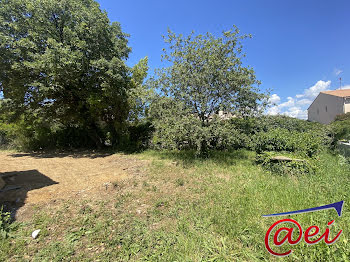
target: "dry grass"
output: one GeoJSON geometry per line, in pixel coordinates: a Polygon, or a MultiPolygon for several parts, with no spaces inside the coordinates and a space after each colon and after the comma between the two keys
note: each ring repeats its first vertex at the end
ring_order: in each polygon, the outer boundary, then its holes
{"type": "Polygon", "coordinates": [[[39,206],[43,206],[54,203],[60,200],[65,200],[98,199],[105,195],[116,186],[145,172],[148,162],[134,157],[120,154],[74,153],[69,154],[63,153],[34,154],[6,152],[0,152],[0,174],[7,175],[6,182],[8,186],[14,185],[22,187],[20,189],[7,191],[0,194],[0,202],[17,211],[16,218],[22,221],[25,216],[31,211],[29,207],[35,204],[39,206]]]}

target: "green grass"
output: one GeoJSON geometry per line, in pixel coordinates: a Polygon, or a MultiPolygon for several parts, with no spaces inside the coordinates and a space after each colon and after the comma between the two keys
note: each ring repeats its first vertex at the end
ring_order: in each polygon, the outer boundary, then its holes
{"type": "MultiPolygon", "coordinates": [[[[255,164],[255,153],[241,150],[233,152],[212,152],[210,159],[199,159],[194,157],[194,152],[166,152],[146,151],[137,156],[152,161],[148,173],[122,185],[121,189],[112,192],[109,199],[89,201],[66,201],[57,209],[44,208],[38,209],[32,220],[22,224],[17,224],[9,238],[0,240],[0,260],[71,261],[237,261],[278,260],[266,251],[263,240],[268,227],[280,218],[262,218],[264,214],[295,210],[317,206],[345,200],[342,217],[338,217],[335,211],[331,210],[295,215],[291,217],[299,222],[304,230],[311,225],[319,225],[323,234],[328,222],[335,219],[335,224],[331,226],[331,237],[339,228],[343,229],[343,234],[335,244],[328,246],[323,243],[309,246],[301,242],[292,248],[294,253],[285,259],[291,261],[349,261],[350,253],[349,237],[350,213],[348,206],[350,202],[350,167],[341,157],[323,153],[316,161],[317,169],[315,174],[304,175],[279,175],[268,172],[255,164]],[[40,227],[43,231],[37,240],[30,239],[30,232],[40,227]]],[[[284,245],[281,250],[286,250],[284,245]]]]}

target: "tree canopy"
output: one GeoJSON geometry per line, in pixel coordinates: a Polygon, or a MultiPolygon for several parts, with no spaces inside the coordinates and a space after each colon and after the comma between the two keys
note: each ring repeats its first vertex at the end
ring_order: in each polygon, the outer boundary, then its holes
{"type": "Polygon", "coordinates": [[[164,49],[163,59],[171,64],[172,66],[158,70],[158,82],[159,86],[163,92],[177,100],[185,103],[186,107],[191,109],[192,112],[200,117],[202,121],[208,120],[210,115],[220,110],[233,113],[238,116],[247,116],[256,114],[259,110],[259,102],[265,98],[264,94],[259,92],[258,86],[260,83],[256,78],[254,71],[251,67],[243,65],[242,59],[245,55],[242,51],[242,45],[241,41],[250,35],[240,35],[238,28],[234,27],[233,29],[222,33],[222,36],[216,37],[210,33],[203,35],[194,35],[193,31],[189,36],[177,35],[169,30],[165,41],[169,46],[169,50],[164,49]]]}
{"type": "Polygon", "coordinates": [[[256,78],[254,71],[251,67],[243,65],[242,59],[245,55],[242,51],[242,40],[250,36],[240,34],[238,28],[234,27],[233,29],[222,33],[219,38],[209,33],[202,35],[194,35],[193,31],[189,36],[177,35],[169,30],[165,42],[169,45],[169,49],[164,49],[163,60],[170,64],[170,66],[159,69],[153,84],[161,89],[164,96],[159,98],[154,104],[153,113],[157,133],[156,140],[171,141],[185,140],[187,144],[193,141],[199,151],[203,151],[210,143],[214,136],[221,135],[215,133],[223,131],[222,126],[216,114],[221,110],[233,116],[238,117],[254,116],[262,112],[266,103],[267,95],[259,90],[258,86],[260,83],[256,78]],[[185,132],[181,130],[186,123],[190,128],[186,128],[186,138],[179,136],[185,132]],[[172,134],[171,138],[164,134],[172,134]]]}
{"type": "Polygon", "coordinates": [[[116,22],[110,23],[106,13],[100,9],[99,4],[92,0],[0,0],[0,89],[4,96],[1,107],[13,112],[12,119],[22,118],[27,119],[34,115],[36,120],[41,117],[43,122],[48,121],[57,123],[65,128],[74,127],[79,127],[86,130],[90,138],[97,144],[102,144],[102,129],[116,137],[129,113],[129,108],[127,95],[130,84],[131,70],[126,66],[125,62],[131,49],[127,44],[128,35],[121,31],[120,24],[116,22]]]}
{"type": "Polygon", "coordinates": [[[33,148],[33,140],[36,147],[58,145],[79,147],[88,146],[119,145],[126,139],[142,140],[150,138],[148,131],[155,130],[153,137],[154,145],[172,148],[195,148],[201,154],[211,147],[224,147],[237,143],[239,132],[218,116],[219,111],[227,113],[230,117],[245,118],[258,115],[266,108],[267,94],[260,91],[254,70],[249,66],[244,65],[244,57],[242,41],[251,36],[240,34],[238,28],[234,27],[218,36],[208,33],[198,36],[193,32],[187,36],[177,35],[169,29],[168,34],[164,39],[169,48],[164,49],[163,60],[169,66],[157,70],[156,76],[146,82],[148,67],[148,57],[141,59],[132,69],[125,64],[131,49],[128,45],[128,35],[122,31],[120,24],[116,22],[111,23],[106,14],[95,0],[0,0],[0,91],[4,97],[0,99],[1,123],[5,133],[10,133],[25,142],[31,142],[29,147],[33,148]]]}

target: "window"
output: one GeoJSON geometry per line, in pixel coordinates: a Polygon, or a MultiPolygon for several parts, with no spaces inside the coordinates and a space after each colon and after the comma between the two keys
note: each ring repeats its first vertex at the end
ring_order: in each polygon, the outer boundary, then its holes
{"type": "Polygon", "coordinates": [[[319,109],[317,107],[317,114],[319,114],[319,109]]]}
{"type": "Polygon", "coordinates": [[[327,113],[327,106],[325,106],[325,110],[327,113]]]}
{"type": "Polygon", "coordinates": [[[345,104],[350,104],[350,97],[346,97],[348,98],[345,98],[345,104]]]}

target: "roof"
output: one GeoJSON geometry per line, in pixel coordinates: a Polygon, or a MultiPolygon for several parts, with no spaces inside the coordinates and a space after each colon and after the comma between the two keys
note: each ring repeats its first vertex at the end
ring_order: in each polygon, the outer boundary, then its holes
{"type": "Polygon", "coordinates": [[[321,93],[324,94],[331,95],[339,97],[350,97],[350,89],[337,89],[339,90],[335,90],[323,91],[319,93],[319,94],[313,101],[310,105],[307,110],[309,110],[309,109],[312,105],[317,99],[318,97],[321,93]]]}
{"type": "Polygon", "coordinates": [[[335,96],[340,97],[349,97],[350,95],[350,89],[338,89],[340,90],[324,91],[320,92],[322,93],[335,96]]]}

